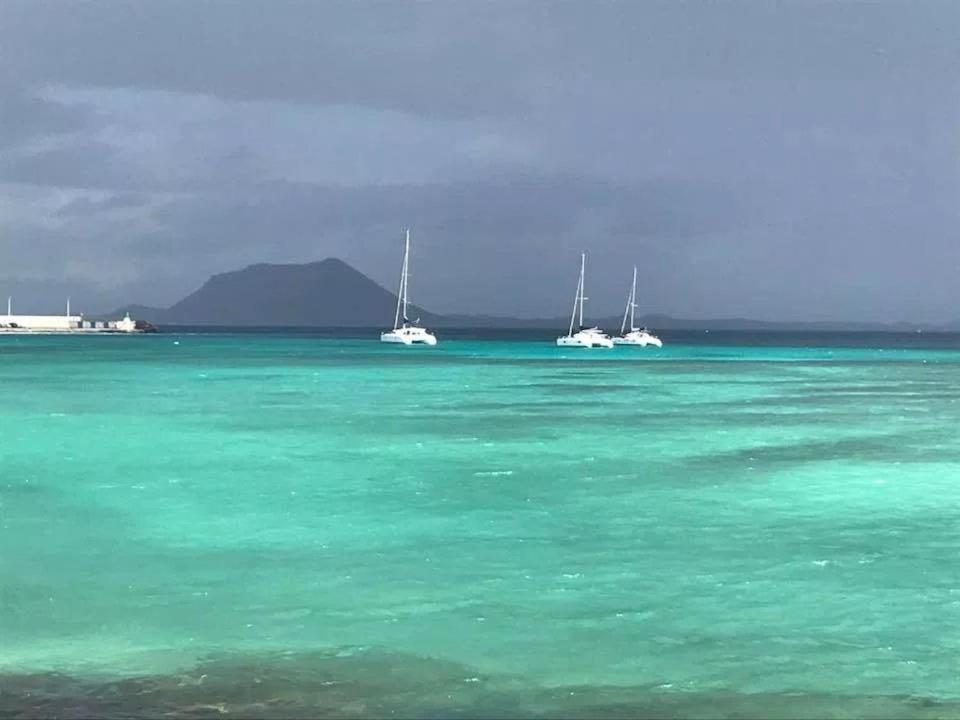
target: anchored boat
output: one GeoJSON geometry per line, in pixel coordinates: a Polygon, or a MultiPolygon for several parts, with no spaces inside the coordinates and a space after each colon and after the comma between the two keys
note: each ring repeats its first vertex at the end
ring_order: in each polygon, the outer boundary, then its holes
{"type": "Polygon", "coordinates": [[[645,328],[636,328],[634,317],[636,305],[636,291],[637,269],[634,265],[632,285],[628,297],[623,320],[619,337],[613,337],[613,344],[639,346],[643,347],[650,346],[662,347],[662,341],[645,328]],[[627,331],[627,323],[629,317],[629,331],[627,331]]]}
{"type": "Polygon", "coordinates": [[[592,348],[596,347],[607,348],[613,348],[613,342],[609,336],[597,327],[585,328],[583,322],[584,285],[585,263],[585,253],[582,253],[580,274],[569,329],[567,335],[558,337],[556,341],[557,346],[564,347],[571,347],[592,348]],[[577,331],[573,332],[575,321],[577,321],[577,331]]]}
{"type": "Polygon", "coordinates": [[[410,232],[407,228],[405,235],[405,246],[394,326],[392,330],[381,333],[381,342],[388,343],[402,344],[407,346],[418,344],[433,346],[437,344],[437,338],[425,329],[419,325],[419,320],[411,322],[407,317],[408,301],[408,287],[410,240],[410,232]]]}

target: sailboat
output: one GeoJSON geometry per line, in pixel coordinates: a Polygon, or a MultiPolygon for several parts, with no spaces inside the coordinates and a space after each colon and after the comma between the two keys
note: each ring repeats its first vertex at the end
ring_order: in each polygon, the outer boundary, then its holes
{"type": "Polygon", "coordinates": [[[662,348],[662,343],[660,339],[651,333],[645,328],[636,328],[634,317],[636,305],[636,291],[637,269],[634,265],[633,272],[633,279],[631,289],[628,295],[624,316],[621,327],[620,336],[612,338],[613,343],[620,345],[631,345],[644,347],[651,345],[662,348]],[[629,318],[629,331],[626,329],[629,318]]]}
{"type": "Polygon", "coordinates": [[[585,262],[585,253],[581,253],[581,269],[568,334],[557,338],[556,345],[563,347],[576,347],[591,348],[596,347],[613,348],[613,340],[597,327],[585,328],[583,322],[584,284],[585,262]],[[577,330],[574,333],[574,324],[578,317],[577,330]]]}
{"type": "Polygon", "coordinates": [[[388,343],[402,344],[407,346],[418,344],[433,346],[437,344],[437,338],[418,324],[419,320],[411,322],[407,317],[408,301],[408,286],[410,243],[410,232],[407,228],[405,236],[405,248],[401,274],[400,285],[398,292],[394,326],[392,330],[381,333],[381,342],[388,343]]]}

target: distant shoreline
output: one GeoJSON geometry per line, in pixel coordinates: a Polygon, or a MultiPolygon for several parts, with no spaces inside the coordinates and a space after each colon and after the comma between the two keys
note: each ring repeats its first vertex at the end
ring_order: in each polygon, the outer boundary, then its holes
{"type": "MultiPolygon", "coordinates": [[[[213,276],[198,290],[166,308],[131,304],[109,313],[109,317],[129,316],[161,326],[256,327],[260,328],[307,327],[349,327],[385,329],[395,314],[397,295],[341,260],[328,258],[320,262],[285,265],[259,264],[213,276]]],[[[691,331],[874,332],[943,332],[960,331],[960,320],[943,323],[902,321],[884,322],[844,320],[792,321],[761,320],[739,317],[695,319],[674,317],[660,313],[648,312],[636,318],[636,323],[657,332],[677,330],[691,331]]],[[[429,329],[465,328],[474,329],[564,330],[569,326],[570,314],[547,317],[521,318],[488,314],[438,313],[410,304],[410,318],[418,318],[429,329]]],[[[616,315],[589,315],[589,324],[608,329],[620,328],[623,312],[616,315]]]]}
{"type": "MultiPolygon", "coordinates": [[[[649,329],[672,335],[744,335],[875,336],[885,335],[911,337],[960,335],[960,329],[940,328],[903,329],[894,327],[866,328],[856,327],[722,327],[698,326],[680,327],[648,324],[649,329]]],[[[190,332],[205,334],[256,333],[318,334],[331,335],[353,334],[363,336],[380,333],[387,325],[297,325],[275,324],[235,325],[178,322],[158,324],[156,331],[169,333],[190,332]]],[[[529,326],[461,325],[430,324],[430,327],[444,334],[493,336],[552,337],[559,332],[565,332],[566,328],[558,324],[529,326]]],[[[0,329],[2,335],[75,335],[138,334],[106,329],[101,330],[15,329],[0,329]]],[[[605,331],[616,330],[612,324],[594,323],[605,331]]]]}

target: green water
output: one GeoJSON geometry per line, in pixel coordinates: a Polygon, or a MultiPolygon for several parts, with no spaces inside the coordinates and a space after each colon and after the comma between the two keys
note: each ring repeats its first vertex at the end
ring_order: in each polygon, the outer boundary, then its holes
{"type": "Polygon", "coordinates": [[[931,347],[897,340],[799,347],[795,338],[759,344],[671,342],[662,350],[567,351],[539,341],[446,339],[434,349],[388,347],[371,341],[310,336],[165,334],[149,337],[0,337],[0,711],[37,712],[36,682],[50,710],[61,702],[106,713],[191,704],[252,713],[366,715],[402,714],[767,716],[771,714],[960,716],[960,342],[931,347]],[[102,706],[105,688],[129,687],[129,705],[102,706]],[[208,690],[170,680],[205,676],[208,690]]]}

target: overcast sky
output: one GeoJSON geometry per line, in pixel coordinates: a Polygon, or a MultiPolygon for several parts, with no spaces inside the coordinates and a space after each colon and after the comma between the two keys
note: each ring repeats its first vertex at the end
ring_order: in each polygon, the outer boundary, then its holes
{"type": "Polygon", "coordinates": [[[129,302],[169,305],[216,273],[258,262],[300,262],[338,255],[389,288],[396,284],[404,225],[413,228],[411,299],[437,312],[480,312],[526,316],[563,315],[573,297],[580,249],[588,251],[588,289],[593,313],[614,313],[624,300],[632,264],[640,265],[640,309],[688,317],[742,316],[769,319],[904,319],[938,321],[960,318],[960,2],[940,2],[474,2],[92,1],[1,0],[0,5],[0,296],[15,292],[21,310],[56,307],[67,292],[89,313],[129,302]]]}

